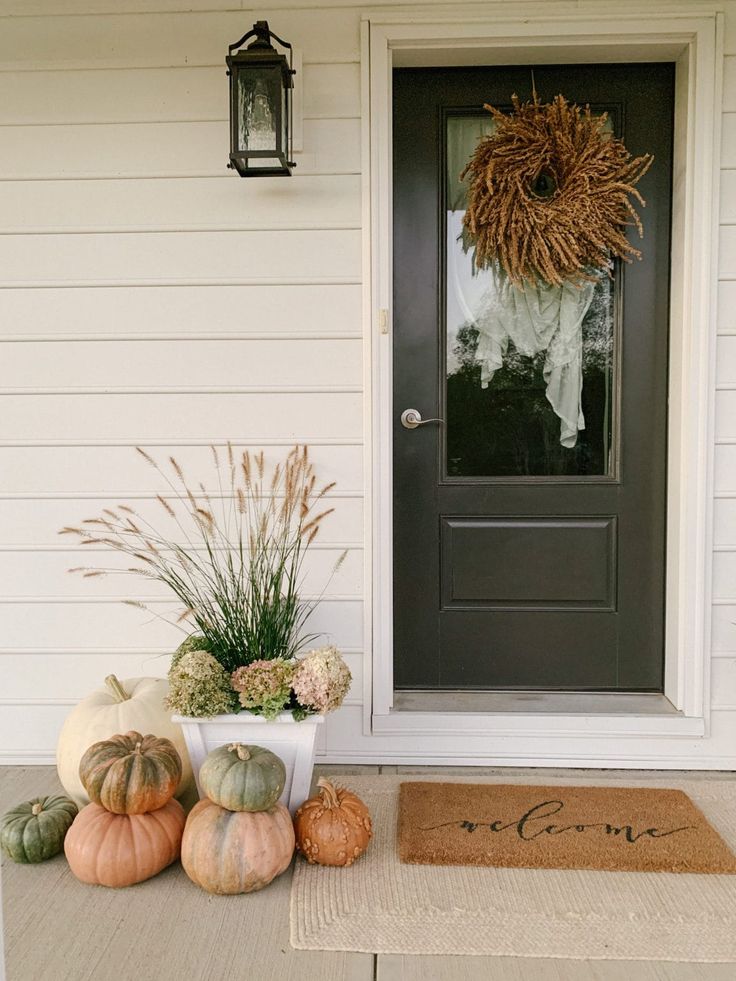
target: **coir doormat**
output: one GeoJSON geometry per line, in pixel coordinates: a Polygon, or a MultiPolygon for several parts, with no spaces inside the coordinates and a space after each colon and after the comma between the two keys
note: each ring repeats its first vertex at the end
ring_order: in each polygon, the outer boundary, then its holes
{"type": "Polygon", "coordinates": [[[400,784],[398,842],[401,862],[434,865],[465,865],[522,868],[694,873],[736,873],[736,857],[688,796],[680,790],[637,787],[494,785],[415,781],[400,784]]]}

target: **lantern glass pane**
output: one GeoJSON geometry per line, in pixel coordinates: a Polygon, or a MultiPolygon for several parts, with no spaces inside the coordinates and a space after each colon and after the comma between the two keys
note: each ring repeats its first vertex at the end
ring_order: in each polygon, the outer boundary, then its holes
{"type": "MultiPolygon", "coordinates": [[[[281,129],[282,105],[282,96],[281,73],[277,66],[241,68],[238,72],[237,82],[238,88],[238,149],[243,152],[254,151],[277,151],[277,135],[281,129]]],[[[272,165],[271,161],[263,160],[264,165],[272,165]]]]}

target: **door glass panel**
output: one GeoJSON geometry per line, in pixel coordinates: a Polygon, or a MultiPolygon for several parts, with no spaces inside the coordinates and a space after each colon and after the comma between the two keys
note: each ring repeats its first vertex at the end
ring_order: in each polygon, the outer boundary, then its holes
{"type": "Polygon", "coordinates": [[[446,215],[445,262],[447,477],[611,476],[613,472],[615,385],[615,280],[606,271],[584,286],[514,288],[498,270],[476,270],[470,243],[464,240],[462,223],[467,201],[467,183],[459,179],[480,137],[492,132],[493,121],[487,112],[452,112],[446,118],[445,211],[446,215]]]}

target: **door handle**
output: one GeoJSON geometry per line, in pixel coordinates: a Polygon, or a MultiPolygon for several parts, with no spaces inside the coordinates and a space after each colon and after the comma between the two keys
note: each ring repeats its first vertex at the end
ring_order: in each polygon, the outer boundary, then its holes
{"type": "Polygon", "coordinates": [[[412,408],[408,408],[403,411],[400,418],[401,423],[404,428],[411,430],[429,423],[436,423],[443,424],[445,420],[438,418],[432,418],[423,420],[420,412],[416,409],[412,408]]]}

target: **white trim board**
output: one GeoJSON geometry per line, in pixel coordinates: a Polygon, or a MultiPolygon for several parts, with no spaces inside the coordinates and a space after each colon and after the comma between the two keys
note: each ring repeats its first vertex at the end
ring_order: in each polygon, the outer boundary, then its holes
{"type": "Polygon", "coordinates": [[[365,340],[367,369],[366,470],[372,477],[367,492],[366,600],[366,651],[364,735],[391,735],[396,746],[390,758],[416,758],[417,742],[431,732],[449,740],[460,732],[491,736],[504,732],[506,756],[520,758],[522,741],[547,732],[546,755],[558,765],[621,765],[621,758],[610,751],[591,756],[589,738],[610,736],[621,728],[642,745],[631,754],[646,757],[645,740],[656,737],[672,740],[672,756],[683,762],[682,736],[693,740],[693,766],[704,759],[696,744],[710,733],[710,626],[712,538],[714,374],[723,16],[716,11],[648,4],[646,13],[615,13],[537,18],[473,16],[461,21],[422,11],[366,14],[363,26],[363,215],[365,340]],[[392,347],[391,82],[393,65],[426,66],[483,63],[566,63],[651,60],[676,61],[676,89],[668,443],[668,493],[665,694],[679,712],[655,717],[605,714],[538,716],[528,713],[483,713],[464,718],[450,712],[393,712],[392,573],[392,347]],[[570,751],[569,736],[575,736],[576,747],[570,751]]]}

